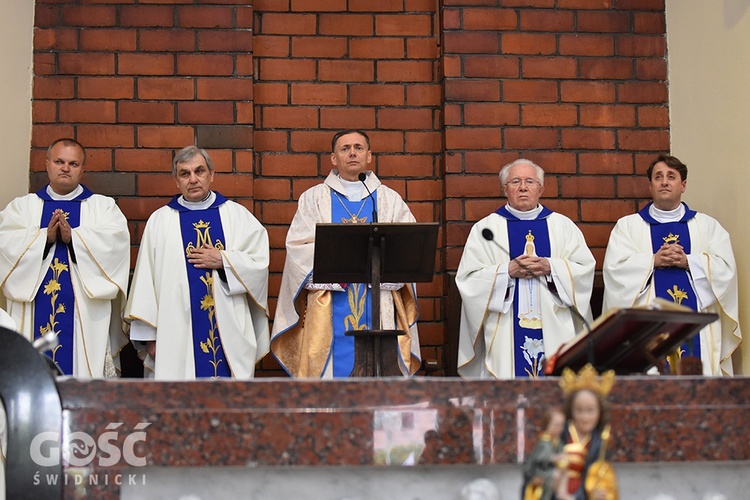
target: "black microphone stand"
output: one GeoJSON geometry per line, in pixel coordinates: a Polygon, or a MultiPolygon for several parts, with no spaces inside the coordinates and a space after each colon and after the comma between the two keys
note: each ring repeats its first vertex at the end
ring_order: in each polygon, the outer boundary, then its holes
{"type": "Polygon", "coordinates": [[[367,176],[364,172],[360,172],[358,176],[358,180],[362,182],[364,187],[367,192],[373,203],[372,219],[372,223],[378,223],[377,208],[376,201],[371,192],[367,186],[365,181],[366,181],[367,176]]]}

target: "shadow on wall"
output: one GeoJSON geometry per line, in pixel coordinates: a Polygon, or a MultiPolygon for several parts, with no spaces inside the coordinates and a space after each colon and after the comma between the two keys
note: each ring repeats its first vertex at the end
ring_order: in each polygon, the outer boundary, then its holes
{"type": "Polygon", "coordinates": [[[732,28],[736,26],[745,15],[750,7],[750,0],[724,0],[724,24],[726,28],[732,28]]]}

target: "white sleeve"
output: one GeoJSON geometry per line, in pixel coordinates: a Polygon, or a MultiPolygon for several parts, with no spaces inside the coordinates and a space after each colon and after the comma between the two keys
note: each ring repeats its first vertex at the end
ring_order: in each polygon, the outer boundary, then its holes
{"type": "Polygon", "coordinates": [[[143,342],[156,340],[156,329],[150,325],[142,321],[133,318],[130,328],[130,337],[131,341],[138,341],[143,342]]]}
{"type": "Polygon", "coordinates": [[[699,255],[687,255],[687,258],[690,270],[689,274],[691,282],[696,293],[697,307],[699,311],[703,310],[715,303],[716,299],[699,255]]]}
{"type": "Polygon", "coordinates": [[[222,260],[223,268],[227,281],[219,279],[221,286],[227,296],[246,294],[247,292],[244,286],[237,277],[231,266],[229,266],[222,254],[222,260]]]}
{"type": "Polygon", "coordinates": [[[561,306],[570,307],[574,305],[573,301],[570,297],[566,291],[564,286],[554,269],[555,268],[551,268],[551,274],[547,278],[547,282],[552,281],[555,287],[556,293],[551,293],[552,300],[557,306],[561,306]]]}
{"type": "Polygon", "coordinates": [[[497,269],[497,275],[491,297],[488,305],[488,309],[493,312],[500,313],[506,313],[511,309],[513,302],[514,291],[516,280],[511,278],[508,273],[508,263],[500,265],[497,269]]]}

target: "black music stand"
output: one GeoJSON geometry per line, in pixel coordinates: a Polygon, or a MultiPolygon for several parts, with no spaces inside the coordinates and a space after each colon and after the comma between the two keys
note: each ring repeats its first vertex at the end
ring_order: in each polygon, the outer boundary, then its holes
{"type": "Polygon", "coordinates": [[[313,283],[365,283],[371,285],[371,300],[372,330],[349,331],[345,333],[355,337],[355,356],[354,369],[349,376],[374,377],[402,375],[397,363],[398,346],[397,337],[405,332],[398,330],[382,330],[380,315],[380,284],[384,282],[396,283],[431,282],[434,276],[435,256],[439,223],[375,223],[371,224],[316,224],[316,231],[313,276],[313,283]]]}
{"type": "Polygon", "coordinates": [[[655,365],[663,372],[663,358],[675,350],[680,344],[689,340],[705,326],[717,320],[719,316],[713,313],[701,313],[693,311],[631,308],[618,310],[602,319],[588,332],[582,332],[570,342],[562,346],[545,364],[545,375],[561,375],[564,368],[568,367],[576,371],[589,362],[600,372],[611,369],[620,375],[644,373],[655,365]]]}

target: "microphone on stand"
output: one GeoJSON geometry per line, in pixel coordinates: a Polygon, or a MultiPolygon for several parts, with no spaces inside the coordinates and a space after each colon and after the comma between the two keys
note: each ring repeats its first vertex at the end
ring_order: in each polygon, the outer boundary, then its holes
{"type": "Polygon", "coordinates": [[[484,239],[493,243],[497,246],[510,257],[509,251],[494,239],[494,235],[492,231],[488,228],[483,228],[481,234],[484,239]]]}
{"type": "Polygon", "coordinates": [[[373,203],[372,219],[372,223],[378,223],[377,210],[377,206],[376,201],[371,192],[365,183],[367,176],[364,172],[360,172],[358,176],[359,181],[361,181],[373,203]]]}

